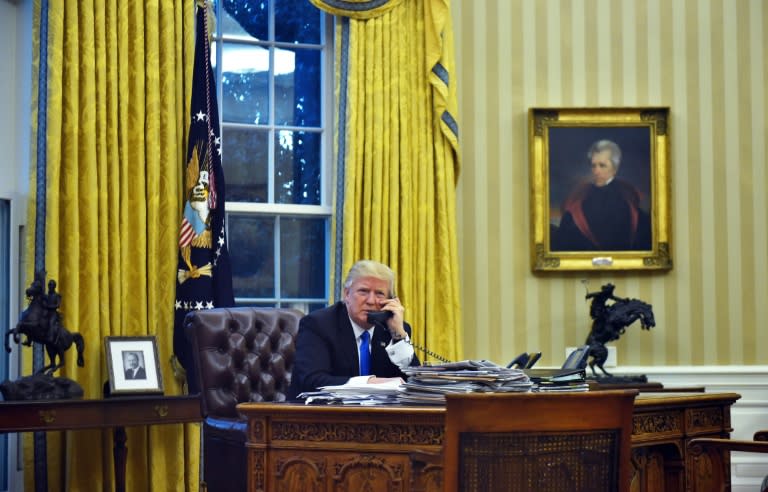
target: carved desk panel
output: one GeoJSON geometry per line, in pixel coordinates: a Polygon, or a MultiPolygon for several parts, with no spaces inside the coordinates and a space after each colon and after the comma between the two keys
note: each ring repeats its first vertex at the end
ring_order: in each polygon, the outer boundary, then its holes
{"type": "MultiPolygon", "coordinates": [[[[369,490],[373,492],[412,491],[442,491],[442,449],[445,409],[441,407],[388,406],[382,407],[308,406],[299,404],[245,403],[237,407],[248,419],[249,491],[349,491],[369,490]]],[[[730,437],[730,407],[740,396],[734,393],[640,393],[636,399],[633,429],[633,492],[687,491],[708,492],[700,477],[707,476],[707,470],[693,470],[694,463],[686,455],[686,442],[694,437],[707,436],[730,437]]]]}
{"type": "MultiPolygon", "coordinates": [[[[734,393],[640,393],[636,399],[633,427],[633,464],[635,472],[632,490],[641,492],[650,491],[673,491],[706,492],[721,490],[720,484],[711,484],[707,478],[713,476],[712,470],[704,469],[712,463],[706,459],[695,463],[686,450],[687,443],[693,438],[702,436],[729,438],[731,430],[730,408],[741,396],[734,393]]],[[[726,478],[725,490],[730,490],[730,461],[728,456],[724,456],[724,469],[715,474],[726,478]]]]}

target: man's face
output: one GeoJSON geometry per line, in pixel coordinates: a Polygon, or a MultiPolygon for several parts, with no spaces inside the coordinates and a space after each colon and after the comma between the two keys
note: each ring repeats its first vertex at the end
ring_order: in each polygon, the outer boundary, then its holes
{"type": "Polygon", "coordinates": [[[136,368],[138,364],[138,360],[137,356],[133,354],[130,354],[126,356],[126,366],[128,369],[132,369],[136,368]]]}
{"type": "Polygon", "coordinates": [[[363,328],[370,328],[372,325],[367,322],[367,313],[370,311],[379,311],[381,307],[382,302],[389,298],[389,283],[385,280],[380,279],[373,277],[361,277],[352,283],[349,288],[344,288],[344,299],[350,318],[363,328]]]}
{"type": "Polygon", "coordinates": [[[611,150],[604,150],[600,152],[594,153],[591,160],[591,170],[593,181],[596,186],[603,186],[607,184],[609,180],[615,176],[616,171],[612,162],[611,161],[611,150]]]}

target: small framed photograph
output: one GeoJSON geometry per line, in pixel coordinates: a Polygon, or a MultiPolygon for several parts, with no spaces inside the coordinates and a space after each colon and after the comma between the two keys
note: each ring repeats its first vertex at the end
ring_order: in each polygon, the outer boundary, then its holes
{"type": "Polygon", "coordinates": [[[150,394],[163,393],[163,387],[155,336],[141,337],[129,337],[109,336],[104,339],[109,377],[110,395],[129,394],[150,394]]]}
{"type": "Polygon", "coordinates": [[[645,107],[641,108],[531,108],[528,115],[530,164],[531,222],[531,248],[532,268],[533,272],[580,270],[668,270],[672,268],[671,241],[671,202],[669,158],[669,107],[645,107]]]}

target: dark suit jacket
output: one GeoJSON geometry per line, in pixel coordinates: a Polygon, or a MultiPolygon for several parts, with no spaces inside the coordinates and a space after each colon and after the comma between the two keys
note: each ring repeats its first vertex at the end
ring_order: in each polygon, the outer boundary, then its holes
{"type": "Polygon", "coordinates": [[[146,379],[146,373],[144,368],[140,367],[134,376],[132,370],[126,370],[125,373],[125,378],[128,379],[146,379]]]}
{"type": "MultiPolygon", "coordinates": [[[[295,399],[300,392],[315,391],[321,386],[341,385],[347,382],[349,378],[359,375],[358,348],[353,328],[344,303],[338,302],[334,305],[313,312],[301,319],[296,342],[296,354],[287,399],[295,399]]],[[[385,348],[392,341],[389,331],[376,327],[371,344],[371,366],[372,374],[381,377],[406,377],[398,367],[391,362],[385,348]]],[[[417,367],[420,363],[415,353],[411,365],[417,367]]],[[[405,322],[404,327],[410,337],[412,328],[405,322]]]]}

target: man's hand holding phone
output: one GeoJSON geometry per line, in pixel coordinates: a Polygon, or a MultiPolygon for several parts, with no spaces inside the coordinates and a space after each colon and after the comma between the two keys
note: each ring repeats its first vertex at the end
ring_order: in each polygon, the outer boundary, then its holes
{"type": "Polygon", "coordinates": [[[397,341],[406,338],[407,334],[404,328],[404,308],[397,297],[392,297],[382,302],[379,308],[383,311],[392,312],[392,317],[387,322],[387,326],[393,339],[397,341]]]}
{"type": "Polygon", "coordinates": [[[404,329],[404,308],[397,297],[391,298],[379,301],[378,307],[379,311],[373,312],[368,312],[367,317],[368,323],[386,327],[389,331],[394,341],[398,341],[407,337],[407,333],[404,329]]]}

